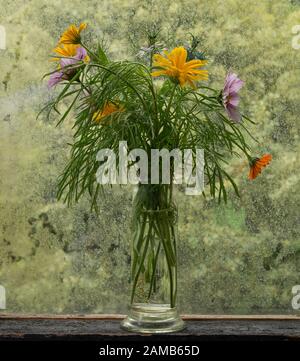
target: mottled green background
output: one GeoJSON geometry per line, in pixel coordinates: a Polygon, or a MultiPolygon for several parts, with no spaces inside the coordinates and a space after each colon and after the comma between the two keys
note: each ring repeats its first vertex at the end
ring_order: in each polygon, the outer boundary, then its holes
{"type": "Polygon", "coordinates": [[[180,215],[179,232],[180,236],[179,251],[180,256],[179,279],[181,311],[185,313],[298,313],[291,308],[292,286],[300,283],[300,190],[299,177],[300,51],[292,48],[292,27],[300,22],[300,2],[284,0],[256,1],[234,0],[221,1],[187,0],[163,1],[115,0],[91,1],[0,0],[0,25],[5,26],[7,34],[7,49],[0,51],[0,282],[7,289],[7,312],[40,313],[125,312],[129,285],[129,225],[131,192],[127,188],[110,190],[100,203],[100,214],[98,218],[89,211],[88,198],[69,209],[55,199],[56,181],[68,158],[68,143],[71,135],[72,115],[63,127],[55,127],[55,118],[49,122],[43,117],[36,121],[36,114],[44,103],[52,96],[40,76],[50,70],[49,55],[61,32],[72,22],[86,21],[89,25],[86,35],[88,39],[99,38],[105,42],[113,58],[131,58],[146,41],[142,29],[153,21],[162,28],[162,41],[170,45],[183,44],[190,31],[201,37],[202,46],[209,58],[210,83],[216,87],[221,87],[227,70],[233,69],[247,82],[242,92],[242,105],[258,124],[250,129],[260,142],[252,145],[258,154],[268,151],[273,154],[274,162],[254,183],[247,180],[247,165],[241,160],[232,160],[230,170],[238,181],[242,197],[239,201],[234,196],[227,206],[219,206],[209,199],[185,196],[180,189],[177,193],[180,215]]]}

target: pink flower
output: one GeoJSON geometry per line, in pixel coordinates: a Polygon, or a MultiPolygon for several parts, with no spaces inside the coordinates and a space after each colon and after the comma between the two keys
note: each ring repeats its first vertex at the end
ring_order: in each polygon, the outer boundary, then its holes
{"type": "Polygon", "coordinates": [[[80,47],[79,47],[76,52],[76,54],[74,57],[70,58],[62,58],[60,62],[61,68],[65,68],[64,67],[76,64],[79,61],[83,61],[85,60],[87,56],[87,52],[84,48],[80,47]]]}
{"type": "Polygon", "coordinates": [[[48,88],[52,88],[53,87],[64,79],[63,78],[64,73],[62,71],[58,71],[53,73],[50,76],[50,78],[48,82],[48,88]]]}
{"type": "Polygon", "coordinates": [[[85,60],[87,56],[87,53],[85,49],[81,47],[79,47],[76,52],[75,56],[71,58],[62,58],[60,61],[60,69],[56,72],[52,73],[48,82],[48,87],[50,88],[54,86],[63,80],[67,80],[71,78],[73,78],[72,77],[76,71],[76,69],[72,68],[72,65],[74,65],[79,62],[85,60]]]}
{"type": "Polygon", "coordinates": [[[222,94],[222,98],[223,104],[228,114],[229,118],[236,122],[240,122],[241,118],[240,112],[239,112],[238,108],[239,100],[238,91],[240,90],[244,83],[245,82],[240,79],[239,79],[235,73],[228,73],[226,78],[225,83],[222,94]]]}

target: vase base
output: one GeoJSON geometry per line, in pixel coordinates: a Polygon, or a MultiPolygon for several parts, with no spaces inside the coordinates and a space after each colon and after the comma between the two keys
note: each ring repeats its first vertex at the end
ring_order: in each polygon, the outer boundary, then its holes
{"type": "Polygon", "coordinates": [[[128,331],[142,333],[149,333],[153,334],[162,333],[167,333],[179,331],[185,328],[185,324],[177,312],[176,308],[172,308],[167,304],[150,304],[136,303],[131,306],[130,314],[120,323],[122,328],[128,331]]]}

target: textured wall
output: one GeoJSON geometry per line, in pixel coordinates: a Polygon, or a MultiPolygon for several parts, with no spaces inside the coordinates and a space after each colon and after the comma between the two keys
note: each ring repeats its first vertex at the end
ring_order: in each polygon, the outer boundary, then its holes
{"type": "Polygon", "coordinates": [[[7,312],[91,312],[126,312],[124,297],[128,295],[130,193],[125,189],[113,189],[100,201],[100,217],[89,212],[88,198],[69,208],[55,200],[56,180],[68,158],[68,142],[71,133],[72,115],[62,127],[55,127],[55,119],[48,123],[43,116],[36,121],[36,114],[51,95],[40,77],[51,69],[49,55],[59,36],[69,23],[85,21],[89,24],[88,37],[97,37],[105,41],[113,58],[131,58],[144,43],[143,26],[154,21],[162,27],[162,39],[170,44],[181,44],[190,32],[200,36],[209,59],[210,80],[215,86],[222,85],[227,69],[235,70],[247,83],[242,92],[243,106],[258,124],[250,129],[260,142],[252,145],[258,154],[269,150],[275,159],[263,176],[250,184],[247,180],[247,165],[238,160],[231,163],[230,170],[239,182],[242,197],[225,206],[219,206],[209,199],[188,197],[178,190],[177,195],[180,206],[180,272],[179,279],[181,310],[186,313],[297,313],[291,308],[292,286],[300,283],[299,165],[300,51],[292,48],[292,27],[300,22],[300,1],[276,0],[271,1],[215,0],[209,2],[202,0],[161,1],[119,0],[88,1],[0,0],[0,23],[6,30],[6,50],[0,50],[0,284],[5,285],[7,296],[7,312]]]}

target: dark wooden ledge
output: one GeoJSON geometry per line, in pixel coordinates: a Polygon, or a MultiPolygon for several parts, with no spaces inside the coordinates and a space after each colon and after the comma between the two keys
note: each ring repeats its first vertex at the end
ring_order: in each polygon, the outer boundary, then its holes
{"type": "MultiPolygon", "coordinates": [[[[46,315],[34,315],[30,316],[14,315],[0,315],[0,341],[25,340],[68,340],[72,341],[83,340],[88,340],[101,342],[116,341],[133,341],[143,342],[147,336],[125,332],[119,328],[120,320],[125,316],[119,315],[64,315],[60,316],[46,315]]],[[[151,339],[159,338],[159,340],[201,341],[214,340],[296,340],[300,341],[300,317],[291,316],[211,316],[188,315],[183,317],[187,323],[187,328],[180,332],[166,335],[152,336],[151,339]]]]}

